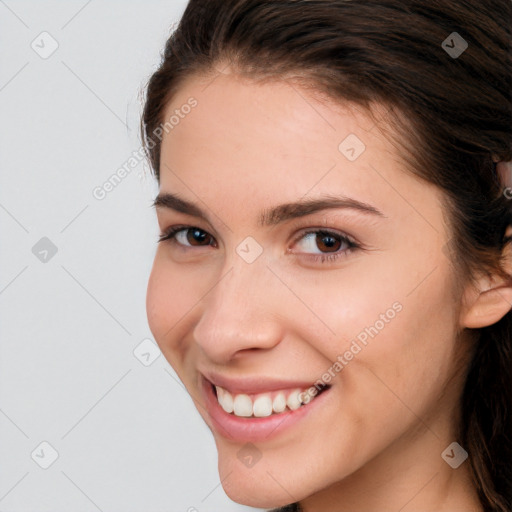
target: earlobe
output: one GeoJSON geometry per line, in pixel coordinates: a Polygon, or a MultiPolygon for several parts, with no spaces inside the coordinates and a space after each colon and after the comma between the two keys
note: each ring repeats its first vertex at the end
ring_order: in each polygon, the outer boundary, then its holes
{"type": "MultiPolygon", "coordinates": [[[[461,323],[463,327],[472,328],[480,328],[492,325],[500,320],[512,309],[512,278],[506,280],[494,274],[482,276],[465,294],[465,302],[466,306],[462,312],[461,323]]],[[[505,269],[509,275],[512,275],[512,244],[508,243],[504,249],[505,263],[505,269]]],[[[512,236],[512,226],[508,226],[505,237],[512,236]]]]}

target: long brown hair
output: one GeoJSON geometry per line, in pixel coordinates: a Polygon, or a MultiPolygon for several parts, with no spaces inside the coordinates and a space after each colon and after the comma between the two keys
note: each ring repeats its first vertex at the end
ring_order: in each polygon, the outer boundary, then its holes
{"type": "MultiPolygon", "coordinates": [[[[141,128],[147,155],[159,181],[161,129],[165,107],[185,79],[195,74],[214,73],[217,65],[228,61],[237,72],[256,79],[292,79],[335,100],[352,102],[365,108],[371,116],[374,103],[384,105],[388,111],[384,118],[394,129],[392,138],[412,172],[443,190],[447,215],[451,221],[452,237],[447,251],[462,282],[473,279],[477,271],[495,271],[509,281],[502,262],[506,227],[512,223],[512,202],[506,198],[497,176],[494,160],[512,161],[512,4],[510,0],[317,0],[190,0],[179,25],[166,42],[161,64],[148,82],[141,128]]],[[[468,452],[473,481],[485,512],[512,512],[512,315],[510,310],[498,323],[476,331],[477,343],[469,368],[461,404],[460,443],[468,452]]]]}

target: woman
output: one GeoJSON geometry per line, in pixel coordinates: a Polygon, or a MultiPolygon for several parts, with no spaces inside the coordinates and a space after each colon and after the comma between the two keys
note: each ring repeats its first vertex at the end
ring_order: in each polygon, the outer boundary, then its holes
{"type": "Polygon", "coordinates": [[[437,0],[282,0],[190,0],[177,30],[168,39],[161,65],[149,80],[142,127],[146,148],[160,188],[155,203],[161,235],[148,287],[147,306],[149,325],[163,353],[182,380],[215,438],[222,486],[233,500],[251,506],[288,510],[353,512],[512,511],[511,399],[512,305],[511,201],[506,162],[512,161],[512,109],[511,4],[509,0],[466,0],[460,3],[437,0]]]}

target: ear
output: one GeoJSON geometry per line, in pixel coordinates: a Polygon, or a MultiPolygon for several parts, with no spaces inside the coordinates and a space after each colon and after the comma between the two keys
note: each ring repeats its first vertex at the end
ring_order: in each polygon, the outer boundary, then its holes
{"type": "MultiPolygon", "coordinates": [[[[476,285],[473,285],[464,292],[464,302],[465,306],[461,314],[461,326],[469,328],[482,328],[496,323],[508,313],[512,308],[512,279],[504,280],[493,273],[492,275],[487,274],[481,276],[477,281],[476,285]]],[[[512,275],[512,242],[508,242],[504,248],[505,264],[505,269],[509,275],[512,275]]],[[[512,226],[508,226],[505,237],[512,236],[512,226]]]]}

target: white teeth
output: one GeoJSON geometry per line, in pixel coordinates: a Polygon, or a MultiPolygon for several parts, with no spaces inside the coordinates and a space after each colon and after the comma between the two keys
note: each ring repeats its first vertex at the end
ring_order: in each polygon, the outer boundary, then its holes
{"type": "Polygon", "coordinates": [[[237,416],[248,417],[252,416],[253,412],[253,404],[251,399],[248,395],[244,394],[238,394],[234,399],[233,405],[234,409],[234,414],[237,416]]]}
{"type": "Polygon", "coordinates": [[[300,392],[302,390],[298,389],[290,393],[287,399],[287,405],[289,409],[294,410],[298,409],[301,405],[301,401],[299,397],[300,392]]]}
{"type": "Polygon", "coordinates": [[[222,388],[216,386],[218,401],[224,411],[228,413],[232,413],[234,409],[233,406],[233,398],[231,394],[222,388]]]}
{"type": "Polygon", "coordinates": [[[272,415],[272,401],[269,395],[262,395],[257,398],[254,402],[253,409],[253,413],[255,417],[264,417],[272,415]]]}
{"type": "Polygon", "coordinates": [[[266,393],[254,396],[254,401],[248,394],[238,394],[234,396],[227,390],[216,385],[217,399],[221,407],[226,413],[233,414],[240,417],[265,417],[284,412],[287,408],[292,411],[310,402],[313,398],[306,392],[296,389],[291,392],[278,392],[273,399],[270,393],[266,393]]]}
{"type": "Polygon", "coordinates": [[[272,407],[274,412],[276,413],[280,413],[284,411],[286,407],[286,398],[284,394],[285,393],[280,392],[274,398],[272,407]]]}

